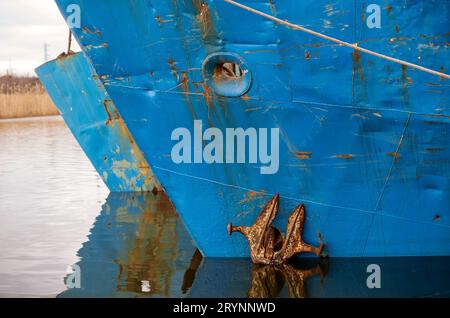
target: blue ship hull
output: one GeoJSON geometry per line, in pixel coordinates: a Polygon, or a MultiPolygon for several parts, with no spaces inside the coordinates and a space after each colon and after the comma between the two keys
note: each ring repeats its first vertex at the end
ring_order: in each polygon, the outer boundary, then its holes
{"type": "MultiPolygon", "coordinates": [[[[220,1],[118,1],[56,0],[61,11],[67,18],[66,7],[74,3],[81,5],[82,27],[73,30],[134,138],[181,216],[196,244],[206,257],[249,257],[246,239],[239,235],[227,236],[227,223],[251,225],[266,202],[276,193],[280,193],[280,211],[275,225],[284,230],[290,212],[301,202],[306,205],[307,217],[303,235],[306,242],[317,245],[323,239],[331,256],[345,257],[450,255],[450,124],[448,80],[353,51],[290,29],[220,1]],[[170,155],[175,142],[171,140],[172,131],[182,126],[194,132],[194,120],[202,120],[205,127],[214,127],[224,131],[228,128],[280,128],[279,172],[262,176],[259,164],[176,164],[170,155]],[[208,78],[205,60],[215,53],[227,58],[227,53],[233,53],[234,61],[245,70],[245,95],[233,97],[240,86],[227,87],[208,78]]],[[[372,50],[434,69],[448,70],[450,66],[447,23],[450,10],[448,1],[383,1],[381,29],[366,29],[363,3],[359,1],[336,3],[317,1],[241,1],[283,19],[372,50]]]]}
{"type": "Polygon", "coordinates": [[[160,187],[142,153],[129,132],[125,124],[118,114],[115,106],[91,65],[81,52],[74,55],[64,56],[40,66],[36,71],[50,96],[79,144],[109,189],[114,192],[139,191],[151,191],[160,187]]]}

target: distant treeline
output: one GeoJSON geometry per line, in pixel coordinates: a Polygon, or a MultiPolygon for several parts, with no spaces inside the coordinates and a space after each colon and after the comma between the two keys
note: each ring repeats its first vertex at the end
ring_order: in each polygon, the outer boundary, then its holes
{"type": "Polygon", "coordinates": [[[19,76],[12,74],[8,74],[0,76],[0,119],[10,118],[29,117],[39,116],[58,115],[59,113],[37,77],[27,76],[19,76]]]}

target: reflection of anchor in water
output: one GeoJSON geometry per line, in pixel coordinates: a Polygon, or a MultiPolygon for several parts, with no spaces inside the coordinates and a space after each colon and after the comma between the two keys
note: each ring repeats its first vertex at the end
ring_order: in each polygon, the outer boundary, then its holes
{"type": "Polygon", "coordinates": [[[256,220],[254,225],[250,226],[234,226],[228,223],[228,232],[230,235],[234,232],[239,232],[245,236],[249,243],[252,261],[256,264],[280,264],[284,263],[289,259],[299,253],[313,253],[319,256],[323,247],[323,242],[318,248],[307,244],[302,240],[302,234],[305,218],[305,208],[303,204],[295,208],[288,220],[286,232],[286,238],[284,238],[279,230],[271,225],[272,224],[278,212],[279,204],[279,195],[277,194],[265,206],[256,220]]]}
{"type": "Polygon", "coordinates": [[[308,297],[306,283],[308,278],[320,274],[322,281],[327,273],[327,262],[321,262],[313,267],[306,269],[299,269],[290,264],[283,264],[279,266],[268,265],[264,266],[258,265],[254,265],[252,272],[251,286],[247,294],[249,298],[274,298],[278,296],[286,283],[288,288],[289,297],[296,298],[304,298],[308,297]]]}

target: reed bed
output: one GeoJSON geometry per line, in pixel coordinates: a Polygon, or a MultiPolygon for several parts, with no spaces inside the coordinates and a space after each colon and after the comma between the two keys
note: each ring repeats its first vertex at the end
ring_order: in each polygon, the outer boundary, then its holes
{"type": "Polygon", "coordinates": [[[8,74],[0,77],[0,119],[41,116],[58,115],[59,113],[37,77],[17,76],[8,74]]]}

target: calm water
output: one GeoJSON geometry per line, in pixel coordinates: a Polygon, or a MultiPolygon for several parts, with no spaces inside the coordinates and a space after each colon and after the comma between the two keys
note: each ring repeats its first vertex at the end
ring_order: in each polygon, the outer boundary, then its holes
{"type": "Polygon", "coordinates": [[[0,297],[241,297],[380,297],[450,297],[450,258],[427,258],[299,260],[283,267],[253,266],[248,259],[223,260],[219,259],[203,259],[194,246],[181,221],[164,194],[110,194],[60,118],[56,117],[24,120],[0,121],[0,297]],[[381,269],[381,289],[369,289],[366,285],[368,264],[378,264],[381,269]],[[76,277],[80,288],[67,288],[65,283],[76,277]],[[73,265],[77,275],[68,275],[67,267],[73,265]]]}
{"type": "Polygon", "coordinates": [[[87,240],[87,236],[109,192],[79,147],[62,120],[58,117],[5,121],[0,121],[0,296],[55,296],[65,288],[63,279],[67,266],[78,261],[77,252],[83,242],[87,240]]]}

